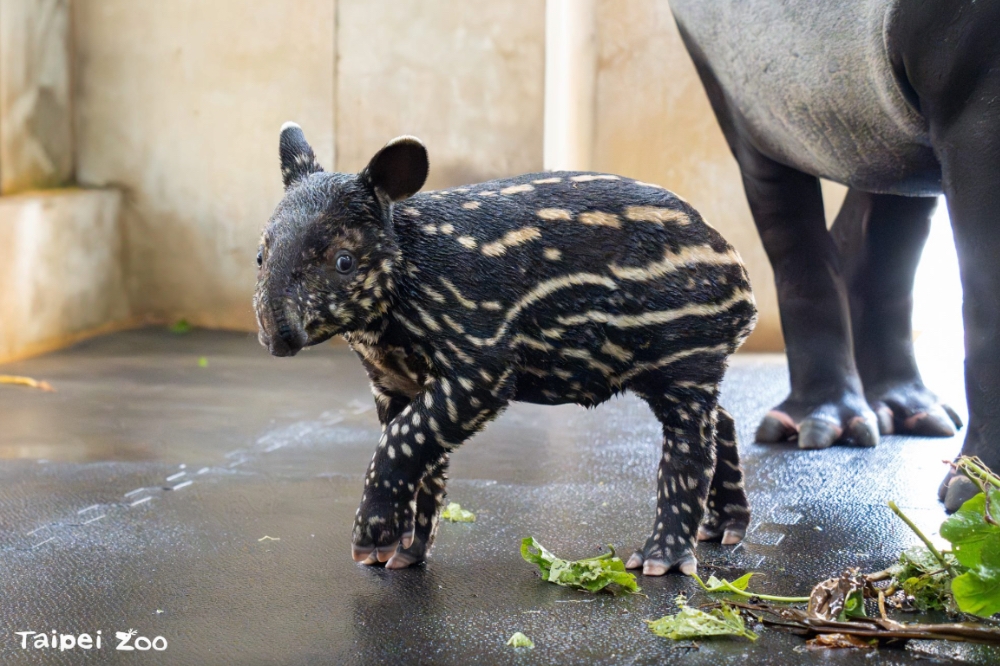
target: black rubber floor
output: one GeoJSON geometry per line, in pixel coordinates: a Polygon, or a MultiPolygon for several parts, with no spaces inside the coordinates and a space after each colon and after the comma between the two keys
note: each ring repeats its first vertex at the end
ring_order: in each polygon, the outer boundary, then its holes
{"type": "MultiPolygon", "coordinates": [[[[704,641],[697,652],[682,651],[650,633],[643,622],[672,611],[675,593],[696,588],[683,576],[639,580],[648,597],[589,596],[542,582],[519,554],[520,538],[531,534],[562,557],[586,557],[613,542],[626,557],[652,527],[659,428],[643,403],[629,396],[589,411],[579,408],[518,405],[454,455],[449,496],[479,516],[474,524],[443,524],[429,564],[399,572],[355,565],[350,557],[350,531],[364,472],[379,431],[364,372],[346,347],[325,346],[289,360],[270,358],[252,336],[195,331],[183,336],[152,329],[106,336],[48,356],[0,367],[0,373],[30,375],[51,381],[56,394],[0,385],[0,659],[1,663],[358,664],[622,663],[903,664],[922,662],[1000,663],[1000,650],[917,642],[903,651],[802,653],[802,639],[766,629],[757,643],[727,639],[704,641]],[[21,649],[19,631],[103,634],[102,650],[21,649]],[[148,638],[165,637],[165,652],[115,652],[114,632],[131,629],[148,638]],[[536,649],[515,651],[504,643],[517,630],[534,639],[536,649]]],[[[750,441],[757,419],[788,390],[783,357],[750,355],[737,358],[725,385],[723,403],[736,415],[755,517],[747,541],[735,548],[700,546],[701,571],[734,575],[750,569],[764,574],[755,585],[761,592],[806,595],[812,584],[849,566],[878,570],[916,540],[884,505],[892,498],[931,533],[944,517],[934,491],[960,441],[889,438],[874,450],[837,447],[823,452],[800,452],[791,447],[757,445],[750,441]]]]}

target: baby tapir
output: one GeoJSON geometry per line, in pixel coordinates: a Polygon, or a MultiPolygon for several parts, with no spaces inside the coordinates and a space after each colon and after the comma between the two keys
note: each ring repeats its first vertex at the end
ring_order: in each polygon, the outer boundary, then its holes
{"type": "Polygon", "coordinates": [[[398,569],[426,559],[444,497],[449,453],[498,416],[511,401],[595,406],[628,389],[645,400],[663,425],[664,438],[658,474],[658,502],[651,535],[626,565],[650,575],[694,571],[696,538],[738,543],[746,531],[749,515],[732,418],[716,401],[728,358],[750,333],[757,314],[746,271],[734,249],[685,202],[662,187],[613,175],[575,172],[540,173],[420,194],[429,170],[426,148],[414,137],[397,137],[378,152],[360,174],[324,173],[298,125],[286,124],[280,135],[281,168],[286,192],[264,232],[257,260],[259,271],[254,304],[262,343],[276,356],[288,356],[340,333],[350,344],[368,372],[383,432],[367,472],[353,531],[353,559],[398,569]]]}

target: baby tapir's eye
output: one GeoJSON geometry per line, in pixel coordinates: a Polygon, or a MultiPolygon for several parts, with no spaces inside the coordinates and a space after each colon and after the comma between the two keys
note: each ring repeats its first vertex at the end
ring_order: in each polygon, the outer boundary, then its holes
{"type": "Polygon", "coordinates": [[[263,261],[263,255],[262,250],[259,250],[257,255],[256,260],[258,267],[262,267],[263,261]]]}
{"type": "Polygon", "coordinates": [[[334,262],[336,270],[342,274],[350,273],[354,268],[355,264],[355,260],[352,254],[346,250],[340,250],[335,257],[334,262]]]}

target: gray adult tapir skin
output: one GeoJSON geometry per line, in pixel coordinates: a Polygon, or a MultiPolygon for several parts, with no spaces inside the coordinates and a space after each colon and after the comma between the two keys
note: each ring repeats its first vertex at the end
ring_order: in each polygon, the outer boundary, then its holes
{"type": "MultiPolygon", "coordinates": [[[[938,194],[946,195],[961,267],[966,337],[966,386],[970,420],[962,451],[1000,470],[1000,182],[1000,3],[965,0],[842,0],[670,0],[677,24],[740,169],[752,213],[774,270],[791,374],[791,394],[763,418],[756,439],[771,442],[796,438],[802,448],[823,448],[839,441],[875,446],[881,432],[950,437],[961,425],[959,417],[924,386],[913,357],[911,319],[913,277],[938,194]],[[826,229],[818,176],[846,184],[851,188],[830,232],[826,229]]],[[[947,509],[954,510],[976,490],[969,481],[949,475],[939,490],[947,509]]]]}
{"type": "Polygon", "coordinates": [[[286,193],[262,235],[255,305],[262,343],[276,356],[288,356],[339,333],[348,341],[368,373],[383,432],[366,473],[352,538],[352,556],[359,562],[401,569],[424,560],[432,543],[445,492],[449,455],[515,401],[595,406],[628,389],[645,400],[664,427],[657,480],[657,505],[651,534],[626,563],[648,575],[694,571],[696,542],[713,539],[732,546],[743,538],[750,516],[732,418],[718,403],[718,389],[728,360],[752,329],[757,313],[744,266],[733,248],[686,203],[660,186],[609,174],[573,172],[538,173],[420,194],[429,166],[426,149],[414,137],[399,137],[380,149],[360,174],[327,173],[319,167],[300,127],[290,124],[282,130],[279,142],[286,193]]]}

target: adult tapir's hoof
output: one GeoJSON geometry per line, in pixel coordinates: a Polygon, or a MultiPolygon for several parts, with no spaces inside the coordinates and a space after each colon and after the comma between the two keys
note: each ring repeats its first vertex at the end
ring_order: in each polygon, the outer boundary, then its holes
{"type": "Polygon", "coordinates": [[[899,434],[926,437],[951,437],[963,426],[962,420],[952,408],[940,402],[936,395],[918,381],[868,390],[867,395],[870,406],[877,414],[881,434],[899,434]]]}
{"type": "Polygon", "coordinates": [[[958,510],[967,501],[980,492],[978,486],[965,476],[952,472],[945,479],[939,488],[939,499],[943,502],[948,513],[952,513],[958,510]]]}
{"type": "Polygon", "coordinates": [[[801,449],[820,449],[827,448],[835,443],[842,443],[868,447],[876,446],[879,442],[879,425],[875,414],[861,397],[848,394],[838,401],[822,403],[815,406],[805,405],[788,400],[767,413],[758,427],[755,440],[760,443],[775,443],[796,440],[801,449]]]}

